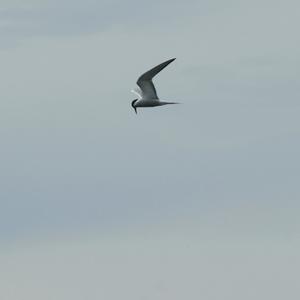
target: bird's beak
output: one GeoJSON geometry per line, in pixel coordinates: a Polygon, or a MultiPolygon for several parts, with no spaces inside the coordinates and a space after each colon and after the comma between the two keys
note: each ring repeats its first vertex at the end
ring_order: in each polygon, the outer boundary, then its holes
{"type": "Polygon", "coordinates": [[[134,107],[135,112],[137,115],[137,109],[138,108],[134,107]]]}

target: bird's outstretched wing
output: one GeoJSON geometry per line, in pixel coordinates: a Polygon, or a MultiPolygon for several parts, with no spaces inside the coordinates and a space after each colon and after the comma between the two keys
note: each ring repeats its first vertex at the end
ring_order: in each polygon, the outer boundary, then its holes
{"type": "Polygon", "coordinates": [[[152,78],[165,68],[168,65],[176,59],[174,58],[169,60],[168,60],[156,66],[143,74],[138,78],[137,83],[137,84],[140,88],[142,92],[142,95],[144,99],[158,99],[157,93],[154,85],[152,81],[152,78]]]}
{"type": "Polygon", "coordinates": [[[139,99],[143,98],[142,97],[142,92],[140,88],[136,88],[132,90],[131,91],[131,92],[138,96],[139,99]]]}

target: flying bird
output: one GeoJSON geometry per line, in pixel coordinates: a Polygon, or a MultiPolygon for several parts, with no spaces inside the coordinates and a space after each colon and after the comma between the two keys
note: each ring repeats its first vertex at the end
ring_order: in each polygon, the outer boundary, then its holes
{"type": "Polygon", "coordinates": [[[165,105],[170,104],[178,104],[178,102],[169,102],[161,101],[158,96],[154,85],[152,80],[154,76],[155,76],[167,66],[176,59],[174,58],[162,63],[154,67],[140,76],[137,81],[138,88],[131,91],[138,96],[138,99],[133,100],[131,104],[137,114],[137,107],[152,107],[165,105]]]}

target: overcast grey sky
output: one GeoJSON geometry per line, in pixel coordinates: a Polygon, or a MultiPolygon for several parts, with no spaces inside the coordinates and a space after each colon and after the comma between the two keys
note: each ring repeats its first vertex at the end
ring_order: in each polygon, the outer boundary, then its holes
{"type": "Polygon", "coordinates": [[[300,114],[299,3],[295,1],[178,1],[69,1],[0,0],[0,79],[1,83],[0,120],[1,151],[0,228],[0,298],[4,300],[122,299],[126,300],[181,299],[237,300],[242,299],[299,299],[300,253],[299,188],[300,114]],[[180,101],[183,105],[141,110],[136,116],[130,105],[135,96],[130,93],[138,76],[147,69],[173,56],[178,58],[155,79],[160,99],[180,101]]]}

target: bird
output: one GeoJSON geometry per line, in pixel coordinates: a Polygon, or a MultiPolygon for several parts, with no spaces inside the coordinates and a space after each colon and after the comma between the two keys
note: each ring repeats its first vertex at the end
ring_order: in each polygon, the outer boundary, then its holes
{"type": "Polygon", "coordinates": [[[161,101],[158,96],[154,85],[152,80],[154,76],[155,76],[177,58],[172,58],[156,66],[144,73],[138,78],[137,82],[138,88],[131,91],[138,96],[138,99],[134,99],[131,104],[137,115],[137,107],[153,107],[166,105],[171,104],[180,104],[177,102],[171,102],[161,101]]]}

